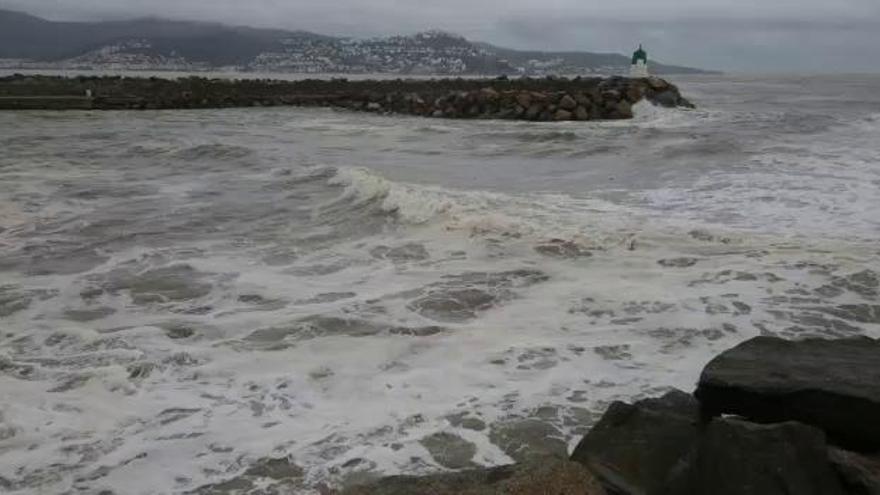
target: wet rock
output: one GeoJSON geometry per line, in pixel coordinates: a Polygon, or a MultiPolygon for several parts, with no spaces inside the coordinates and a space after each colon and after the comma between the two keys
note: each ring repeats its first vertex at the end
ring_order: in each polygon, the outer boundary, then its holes
{"type": "Polygon", "coordinates": [[[555,112],[554,116],[554,120],[559,121],[566,121],[573,120],[573,113],[569,111],[560,109],[555,112]]]}
{"type": "Polygon", "coordinates": [[[876,455],[870,457],[835,448],[829,448],[829,460],[841,479],[847,493],[853,495],[880,495],[880,456],[876,455]]]}
{"type": "Polygon", "coordinates": [[[672,468],[692,450],[698,439],[700,415],[699,406],[693,397],[681,391],[673,391],[658,399],[643,400],[632,405],[620,402],[613,403],[602,418],[580,442],[572,454],[571,459],[588,467],[597,474],[610,493],[637,494],[654,494],[663,487],[672,468]]]}
{"type": "Polygon", "coordinates": [[[305,472],[301,468],[286,458],[269,458],[260,460],[255,463],[244,472],[245,476],[261,478],[266,478],[274,480],[280,480],[294,478],[301,478],[305,472]]]}
{"type": "Polygon", "coordinates": [[[563,110],[571,112],[575,110],[578,106],[578,102],[573,98],[569,95],[566,94],[560,99],[559,103],[559,107],[563,110]]]}
{"type": "Polygon", "coordinates": [[[477,431],[482,431],[486,429],[486,423],[482,420],[473,416],[469,416],[467,412],[447,416],[446,418],[453,427],[459,427],[465,429],[477,431]]]}
{"type": "Polygon", "coordinates": [[[835,340],[810,339],[801,341],[788,341],[772,337],[757,337],[721,354],[709,363],[702,373],[696,393],[708,415],[736,414],[761,423],[767,423],[794,420],[815,426],[825,431],[831,442],[853,450],[870,452],[880,450],[880,368],[880,341],[868,338],[855,338],[835,340]]]}
{"type": "Polygon", "coordinates": [[[305,474],[301,468],[286,458],[269,458],[258,460],[240,475],[228,480],[203,486],[189,493],[200,495],[231,495],[245,493],[249,493],[258,485],[264,489],[258,493],[272,494],[291,493],[298,489],[303,489],[302,479],[305,474]]]}
{"type": "Polygon", "coordinates": [[[563,459],[567,457],[568,451],[568,446],[561,431],[551,424],[537,419],[520,419],[506,422],[491,424],[489,438],[492,443],[497,446],[513,459],[518,462],[524,462],[536,457],[555,457],[563,459]]]}
{"type": "Polygon", "coordinates": [[[476,446],[472,443],[454,434],[443,432],[439,432],[424,438],[420,440],[421,445],[429,452],[434,460],[443,467],[450,469],[461,469],[475,466],[472,460],[476,453],[476,446]]]}
{"type": "Polygon", "coordinates": [[[544,107],[540,104],[533,104],[528,107],[524,116],[528,120],[538,120],[540,115],[542,112],[544,107]]]}
{"type": "Polygon", "coordinates": [[[657,77],[648,77],[648,83],[652,89],[656,90],[661,91],[668,89],[670,85],[669,83],[661,78],[657,77]]]}
{"type": "Polygon", "coordinates": [[[642,100],[644,96],[646,89],[642,86],[638,85],[634,85],[627,88],[625,95],[626,99],[631,103],[636,103],[642,100]]]}
{"type": "Polygon", "coordinates": [[[697,448],[672,476],[663,495],[784,495],[841,495],[845,493],[836,474],[828,461],[825,437],[820,430],[796,422],[762,425],[730,418],[712,420],[701,438],[697,448]]]}
{"type": "MultiPolygon", "coordinates": [[[[620,101],[621,95],[620,91],[616,89],[606,89],[600,94],[606,104],[612,105],[615,103],[620,101]]],[[[608,84],[603,85],[607,88],[608,84]]]]}
{"type": "Polygon", "coordinates": [[[585,108],[589,108],[593,102],[593,98],[589,95],[583,92],[577,92],[574,97],[578,105],[585,108]]]}
{"type": "Polygon", "coordinates": [[[609,114],[610,118],[617,119],[630,119],[634,117],[632,106],[630,102],[624,100],[619,102],[612,108],[612,112],[609,114]]]}
{"type": "Polygon", "coordinates": [[[547,458],[521,464],[420,477],[398,476],[381,479],[370,484],[343,490],[342,495],[480,495],[605,495],[605,492],[593,475],[581,465],[561,459],[547,458]]]}

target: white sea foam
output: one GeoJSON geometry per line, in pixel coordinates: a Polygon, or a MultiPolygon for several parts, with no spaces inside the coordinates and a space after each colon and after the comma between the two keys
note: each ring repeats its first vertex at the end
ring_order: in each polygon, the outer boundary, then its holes
{"type": "Polygon", "coordinates": [[[618,124],[628,124],[640,127],[671,128],[684,127],[693,125],[694,121],[716,118],[710,111],[675,108],[668,108],[656,105],[646,100],[642,100],[633,106],[633,112],[634,116],[633,120],[616,122],[618,124]]]}
{"type": "MultiPolygon", "coordinates": [[[[360,472],[418,473],[443,469],[419,441],[443,430],[475,444],[477,464],[510,462],[493,432],[513,420],[530,417],[550,424],[571,446],[610,402],[655,395],[670,386],[691,390],[701,367],[716,353],[753,335],[880,335],[880,327],[821,311],[840,305],[876,304],[875,297],[847,279],[867,280],[878,269],[877,228],[868,217],[876,198],[876,148],[868,144],[869,129],[836,127],[817,136],[779,135],[765,142],[751,134],[752,125],[784,122],[786,110],[773,109],[662,111],[629,122],[545,125],[456,121],[427,132],[392,118],[305,111],[295,117],[277,110],[205,115],[183,123],[164,113],[127,116],[123,123],[101,114],[92,126],[121,128],[122,136],[81,141],[89,159],[69,168],[66,143],[46,144],[46,167],[23,176],[0,170],[0,180],[28,227],[0,234],[16,258],[2,259],[0,360],[0,474],[15,494],[114,491],[121,493],[179,493],[237,477],[258,459],[287,456],[306,470],[306,485],[340,482],[360,472]],[[100,153],[133,141],[174,142],[178,135],[194,135],[196,145],[222,140],[256,149],[242,164],[193,171],[171,154],[160,161],[100,153]],[[613,165],[644,159],[639,176],[656,179],[646,185],[619,179],[611,192],[585,173],[604,164],[591,158],[571,158],[557,150],[604,145],[621,148],[613,165]],[[144,198],[61,196],[67,183],[84,186],[111,179],[152,192],[144,198]],[[57,268],[91,249],[101,256],[75,273],[60,273],[57,268]],[[669,142],[692,143],[701,155],[660,158],[669,142]],[[465,430],[447,418],[464,412],[487,423],[485,431],[465,430]],[[419,141],[448,153],[434,161],[412,152],[419,141]],[[744,148],[705,146],[733,134],[744,148]],[[345,221],[363,223],[355,236],[337,235],[345,221]],[[552,193],[521,189],[521,174],[552,193]],[[472,177],[499,185],[493,192],[467,181],[472,177]],[[437,178],[424,185],[400,180],[400,176],[437,178]],[[554,185],[573,181],[567,195],[554,185]],[[333,166],[296,167],[299,162],[333,166]],[[369,136],[357,133],[365,121],[369,136]]],[[[30,126],[8,126],[26,137],[46,131],[29,115],[30,126]]],[[[76,121],[53,130],[75,136],[76,121]]]]}

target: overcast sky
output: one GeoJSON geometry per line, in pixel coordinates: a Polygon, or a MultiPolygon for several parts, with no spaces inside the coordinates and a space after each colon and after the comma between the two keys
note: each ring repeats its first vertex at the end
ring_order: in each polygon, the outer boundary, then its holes
{"type": "Polygon", "coordinates": [[[465,35],[469,38],[515,48],[555,50],[579,50],[605,52],[629,52],[642,41],[653,58],[666,62],[735,71],[879,71],[880,67],[880,0],[0,0],[0,7],[24,11],[56,20],[118,19],[145,16],[214,21],[234,24],[299,29],[344,36],[367,36],[415,32],[427,29],[440,29],[465,35]]]}

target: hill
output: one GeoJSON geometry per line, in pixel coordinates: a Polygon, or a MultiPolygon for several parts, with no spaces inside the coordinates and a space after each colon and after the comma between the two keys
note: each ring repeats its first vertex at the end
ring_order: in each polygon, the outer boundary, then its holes
{"type": "MultiPolygon", "coordinates": [[[[396,36],[360,40],[327,36],[308,32],[240,27],[209,23],[155,19],[151,18],[108,22],[54,22],[18,12],[0,10],[0,67],[13,68],[167,70],[205,70],[220,69],[250,71],[309,73],[383,73],[457,75],[476,74],[615,74],[627,71],[629,59],[623,55],[582,52],[538,52],[513,50],[470,41],[454,34],[433,31],[406,36],[396,36]]],[[[703,72],[697,69],[654,64],[653,68],[658,74],[703,72]]]]}

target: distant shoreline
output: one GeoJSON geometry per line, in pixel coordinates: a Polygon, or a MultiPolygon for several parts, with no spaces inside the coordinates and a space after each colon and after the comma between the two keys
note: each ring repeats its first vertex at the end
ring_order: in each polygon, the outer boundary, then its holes
{"type": "MultiPolygon", "coordinates": [[[[459,76],[453,76],[441,74],[353,73],[315,73],[269,72],[209,70],[180,71],[176,70],[130,69],[10,69],[2,68],[0,72],[0,78],[12,76],[18,74],[32,76],[77,77],[123,77],[142,78],[157,77],[171,80],[190,77],[197,77],[213,79],[246,80],[264,80],[299,81],[313,79],[327,80],[336,79],[345,79],[358,81],[365,80],[386,80],[403,79],[426,80],[442,78],[481,79],[498,77],[498,74],[467,74],[459,76]]],[[[597,74],[596,77],[609,77],[609,75],[597,74]]],[[[511,78],[520,78],[520,76],[511,76],[511,78]]]]}
{"type": "MultiPolygon", "coordinates": [[[[366,80],[382,80],[407,79],[420,80],[443,79],[490,79],[501,76],[497,73],[487,74],[464,74],[460,75],[438,74],[365,73],[328,72],[324,73],[271,72],[254,71],[195,70],[191,71],[141,69],[34,69],[0,68],[0,78],[18,74],[32,76],[77,77],[81,76],[92,77],[159,77],[165,79],[174,79],[190,77],[198,77],[235,80],[258,80],[265,79],[289,81],[298,81],[312,79],[328,80],[333,79],[345,79],[357,81],[366,80]]],[[[722,72],[707,72],[698,74],[660,74],[659,77],[700,77],[729,75],[722,72]]],[[[590,76],[574,74],[559,74],[552,77],[572,78],[581,77],[622,77],[612,73],[597,73],[590,76]]],[[[504,75],[512,79],[541,79],[537,76],[504,75]]]]}

